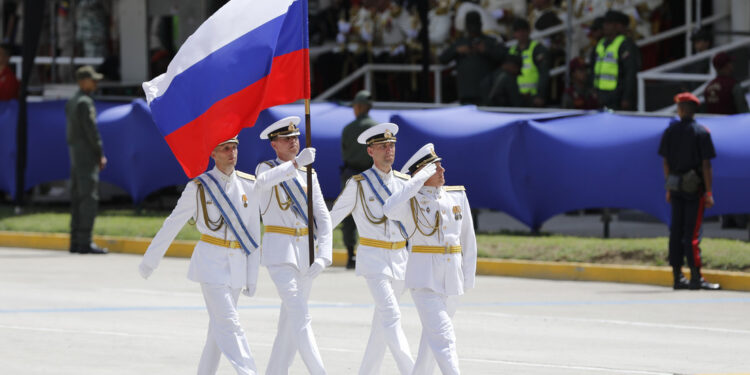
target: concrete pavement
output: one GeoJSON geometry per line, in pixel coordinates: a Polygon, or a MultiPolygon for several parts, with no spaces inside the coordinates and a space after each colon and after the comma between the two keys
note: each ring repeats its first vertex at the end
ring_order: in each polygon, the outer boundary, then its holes
{"type": "MultiPolygon", "coordinates": [[[[480,276],[476,288],[465,295],[454,319],[462,371],[467,374],[528,374],[532,375],[725,374],[750,373],[747,351],[750,341],[750,294],[741,292],[676,291],[657,286],[592,282],[556,281],[480,276]]],[[[207,317],[198,285],[186,280],[187,258],[165,258],[150,280],[142,280],[137,273],[138,255],[110,254],[105,256],[75,255],[59,251],[0,248],[0,374],[194,374],[205,338],[207,317]]],[[[317,280],[310,300],[313,325],[325,364],[330,374],[356,374],[367,337],[373,310],[364,280],[339,267],[326,270],[317,280]]],[[[256,298],[240,297],[242,322],[261,373],[265,369],[276,328],[279,300],[266,271],[262,270],[256,298]]],[[[404,296],[403,326],[415,354],[421,326],[408,294],[404,296]]],[[[398,373],[390,354],[386,354],[382,374],[398,373]]],[[[298,356],[290,374],[307,373],[298,356]]],[[[219,374],[235,373],[223,358],[219,374]]]]}

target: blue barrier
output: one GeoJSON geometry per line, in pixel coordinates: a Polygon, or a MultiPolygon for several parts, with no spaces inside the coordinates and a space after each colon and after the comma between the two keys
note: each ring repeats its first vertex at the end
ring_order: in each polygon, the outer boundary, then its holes
{"type": "MultiPolygon", "coordinates": [[[[471,106],[428,110],[373,110],[370,115],[380,122],[392,121],[400,126],[395,167],[400,168],[410,155],[427,142],[434,143],[446,169],[447,183],[466,185],[473,207],[502,210],[532,228],[538,228],[544,221],[557,214],[576,209],[603,207],[639,209],[668,223],[670,208],[664,200],[662,166],[657,151],[659,139],[669,120],[665,118],[635,117],[604,113],[509,114],[480,111],[471,106]]],[[[128,104],[97,102],[99,126],[109,164],[100,179],[121,187],[138,203],[160,188],[187,183],[187,179],[152,121],[149,108],[141,99],[128,104]]],[[[711,130],[718,156],[714,162],[714,188],[717,205],[708,213],[717,214],[750,212],[750,200],[744,199],[743,193],[750,190],[750,146],[750,114],[699,120],[711,130]]],[[[29,103],[29,152],[25,188],[69,178],[69,159],[65,135],[64,101],[29,103]]],[[[355,118],[351,108],[329,103],[311,105],[314,147],[318,149],[315,166],[325,197],[334,200],[340,191],[339,169],[341,165],[340,136],[343,127],[355,118]]],[[[255,126],[241,131],[238,169],[254,173],[257,163],[275,157],[269,143],[258,138],[260,133],[269,123],[290,115],[303,116],[304,105],[292,104],[272,108],[262,112],[255,126]]],[[[0,102],[0,159],[5,167],[0,172],[0,189],[15,196],[15,138],[17,102],[0,102]]]]}

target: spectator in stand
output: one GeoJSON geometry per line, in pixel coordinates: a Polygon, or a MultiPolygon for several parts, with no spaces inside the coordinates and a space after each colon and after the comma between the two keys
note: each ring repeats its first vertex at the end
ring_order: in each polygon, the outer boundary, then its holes
{"type": "Polygon", "coordinates": [[[484,97],[485,101],[484,104],[488,106],[513,107],[522,107],[525,101],[519,91],[517,79],[523,64],[521,57],[517,55],[512,55],[508,54],[500,69],[482,82],[483,92],[487,93],[484,97]]]}
{"type": "Polygon", "coordinates": [[[693,53],[696,54],[707,50],[711,48],[712,42],[711,34],[704,28],[700,29],[691,36],[691,38],[693,45],[693,53]]]}
{"type": "Polygon", "coordinates": [[[514,37],[517,41],[517,45],[511,47],[508,54],[521,56],[522,62],[522,66],[520,74],[517,79],[519,90],[528,106],[541,107],[545,105],[549,91],[549,72],[550,68],[548,50],[544,45],[535,40],[530,40],[530,27],[528,21],[518,18],[513,23],[513,33],[514,37]]]}
{"type": "Polygon", "coordinates": [[[10,67],[9,62],[11,51],[10,47],[7,45],[0,45],[0,101],[5,101],[15,99],[18,97],[19,83],[14,73],[10,67]]]}
{"type": "MultiPolygon", "coordinates": [[[[713,65],[717,72],[717,77],[708,84],[704,92],[705,100],[705,112],[715,114],[723,114],[727,115],[748,112],[748,107],[742,87],[733,77],[733,57],[725,52],[721,52],[713,57],[713,65]]],[[[722,228],[746,228],[748,223],[748,219],[747,215],[741,214],[733,214],[731,215],[722,215],[721,220],[722,228]]]]}
{"type": "Polygon", "coordinates": [[[705,109],[707,113],[720,114],[731,114],[744,113],[748,112],[748,107],[742,87],[732,75],[734,70],[732,56],[724,52],[715,55],[712,62],[717,72],[717,77],[708,84],[705,90],[705,109]]]}
{"type": "Polygon", "coordinates": [[[480,93],[480,86],[481,80],[490,74],[495,66],[503,59],[505,52],[502,46],[498,45],[493,38],[482,33],[482,23],[480,14],[476,12],[469,12],[466,16],[466,33],[445,50],[439,57],[441,63],[446,64],[455,59],[456,63],[458,97],[461,104],[478,104],[482,101],[480,93]]]}
{"type": "Polygon", "coordinates": [[[596,62],[589,60],[594,55],[596,47],[599,41],[603,36],[603,17],[596,17],[593,21],[590,27],[589,27],[587,35],[589,42],[582,50],[581,53],[584,58],[588,60],[586,62],[588,65],[592,65],[596,62]]]}
{"type": "Polygon", "coordinates": [[[479,14],[482,28],[480,29],[482,33],[495,37],[500,35],[500,28],[494,16],[482,5],[481,6],[477,0],[466,0],[457,3],[456,12],[453,25],[456,30],[460,32],[468,32],[467,15],[472,12],[479,14]]]}
{"type": "Polygon", "coordinates": [[[528,20],[529,24],[535,25],[538,20],[543,16],[548,13],[552,13],[558,16],[564,16],[562,10],[554,5],[554,2],[551,0],[531,0],[531,9],[529,13],[528,20]]]}
{"type": "Polygon", "coordinates": [[[635,110],[637,75],[640,65],[640,54],[638,48],[631,38],[624,35],[630,21],[628,16],[620,12],[610,10],[605,15],[603,25],[603,37],[592,52],[590,61],[593,61],[592,70],[593,87],[596,91],[598,101],[601,106],[615,110],[635,110]]]}
{"type": "MultiPolygon", "coordinates": [[[[707,50],[711,48],[712,42],[711,34],[705,29],[700,29],[691,36],[691,38],[693,49],[693,53],[696,54],[707,50]]],[[[685,66],[684,71],[685,73],[704,74],[708,74],[710,70],[709,60],[701,60],[685,66]]],[[[686,87],[686,91],[694,89],[697,85],[687,85],[689,89],[686,87]]]]}
{"type": "Polygon", "coordinates": [[[576,57],[570,61],[569,66],[571,77],[571,86],[566,89],[563,95],[562,104],[563,108],[586,110],[595,109],[599,107],[592,87],[586,85],[589,81],[588,74],[588,68],[584,60],[580,57],[576,57]]]}

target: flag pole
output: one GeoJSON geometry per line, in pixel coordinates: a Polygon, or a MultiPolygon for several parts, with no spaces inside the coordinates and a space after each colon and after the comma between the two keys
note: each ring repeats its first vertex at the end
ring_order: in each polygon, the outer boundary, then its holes
{"type": "MultiPolygon", "coordinates": [[[[309,262],[311,266],[314,261],[315,248],[314,247],[314,233],[313,196],[312,165],[309,165],[306,172],[307,182],[307,193],[308,229],[309,262]]],[[[305,104],[305,140],[306,148],[311,146],[311,127],[310,104],[310,98],[304,100],[305,104]]]]}
{"type": "MultiPolygon", "coordinates": [[[[315,228],[314,224],[313,201],[312,165],[308,165],[306,173],[307,186],[308,236],[309,262],[311,266],[314,261],[315,250],[314,241],[314,234],[315,228]]],[[[311,93],[310,72],[310,61],[308,51],[304,55],[305,70],[303,69],[304,88],[306,91],[306,98],[304,99],[305,107],[305,148],[312,147],[311,140],[311,127],[310,104],[311,93]]],[[[303,20],[304,24],[302,37],[303,37],[305,48],[309,48],[308,6],[307,0],[301,0],[302,4],[303,20]]]]}

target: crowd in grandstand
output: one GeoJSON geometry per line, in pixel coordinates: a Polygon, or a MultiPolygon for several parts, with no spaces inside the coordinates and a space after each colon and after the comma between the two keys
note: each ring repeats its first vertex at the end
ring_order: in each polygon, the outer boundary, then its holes
{"type": "MultiPolygon", "coordinates": [[[[430,0],[427,16],[430,64],[456,64],[454,69],[448,70],[443,81],[442,101],[501,106],[548,106],[587,109],[605,107],[634,111],[636,99],[636,72],[686,56],[682,36],[638,47],[636,41],[684,24],[684,1],[660,0],[574,0],[572,14],[575,20],[571,40],[572,61],[567,59],[565,30],[561,27],[553,33],[542,33],[547,29],[563,24],[567,16],[567,1],[538,0],[430,0]],[[566,65],[570,68],[570,84],[566,87],[564,70],[558,68],[566,65]],[[512,75],[517,75],[518,90],[513,89],[512,75]],[[606,48],[597,53],[597,47],[603,39],[606,48]],[[620,70],[610,63],[614,56],[620,70]]],[[[313,59],[313,93],[321,93],[367,63],[421,64],[425,55],[420,38],[422,26],[417,0],[327,0],[310,9],[311,44],[329,47],[313,59]]],[[[418,73],[375,74],[373,94],[378,101],[421,101],[418,73]]],[[[694,53],[709,48],[714,36],[705,30],[695,31],[694,53]]],[[[361,86],[355,85],[338,93],[338,99],[350,98],[361,86]]],[[[691,68],[694,73],[709,74],[708,64],[703,63],[691,68]]]]}

